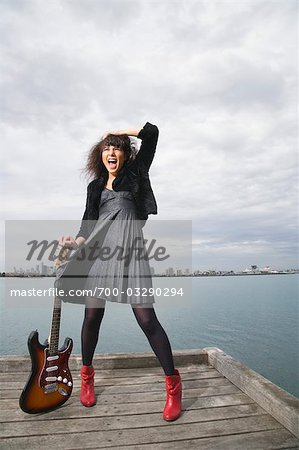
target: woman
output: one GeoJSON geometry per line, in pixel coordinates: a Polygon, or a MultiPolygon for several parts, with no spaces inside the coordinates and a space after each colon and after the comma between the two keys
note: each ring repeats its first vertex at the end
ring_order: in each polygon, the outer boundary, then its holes
{"type": "MultiPolygon", "coordinates": [[[[157,207],[148,174],[155,152],[159,132],[157,127],[147,122],[143,128],[106,132],[100,141],[90,151],[86,167],[88,174],[93,176],[94,180],[88,185],[86,205],[80,229],[75,239],[70,236],[61,236],[59,243],[67,248],[78,249],[86,246],[101,236],[101,244],[107,248],[115,248],[116,244],[126,252],[136,239],[144,245],[142,227],[150,214],[157,214],[157,207]],[[137,156],[129,136],[136,137],[142,140],[137,156]]],[[[182,385],[179,371],[174,366],[172,351],[168,338],[156,315],[153,305],[155,301],[150,289],[152,282],[148,260],[144,258],[127,259],[113,256],[109,259],[98,256],[89,268],[85,288],[95,295],[85,298],[85,312],[81,336],[82,353],[81,386],[80,400],[83,405],[89,407],[96,403],[94,387],[94,369],[92,363],[107,300],[130,304],[138,323],[145,334],[165,373],[166,402],[162,417],[167,421],[176,420],[181,414],[182,385]],[[137,293],[136,288],[147,288],[141,292],[148,293],[146,297],[137,294],[132,296],[126,295],[129,288],[137,293]],[[113,295],[108,294],[116,287],[113,295]],[[108,289],[100,291],[101,286],[108,289]]]]}

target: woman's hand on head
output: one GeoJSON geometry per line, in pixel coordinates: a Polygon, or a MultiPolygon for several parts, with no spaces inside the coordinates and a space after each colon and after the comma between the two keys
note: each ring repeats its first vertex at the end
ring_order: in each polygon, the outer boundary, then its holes
{"type": "Polygon", "coordinates": [[[72,249],[76,249],[79,247],[78,243],[74,240],[72,236],[60,236],[58,240],[59,245],[60,245],[66,248],[72,249]]]}
{"type": "Polygon", "coordinates": [[[109,134],[113,134],[113,132],[111,131],[105,131],[102,136],[101,139],[102,140],[104,140],[109,134]]]}
{"type": "Polygon", "coordinates": [[[109,131],[105,131],[101,139],[104,140],[109,134],[118,136],[121,135],[125,135],[130,136],[137,137],[142,129],[142,128],[133,128],[128,129],[119,130],[109,131]]]}

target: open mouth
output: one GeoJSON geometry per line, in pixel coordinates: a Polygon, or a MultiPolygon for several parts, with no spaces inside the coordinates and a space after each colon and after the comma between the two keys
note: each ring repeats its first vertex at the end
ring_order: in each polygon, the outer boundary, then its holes
{"type": "Polygon", "coordinates": [[[109,157],[108,160],[109,167],[112,169],[116,169],[117,165],[117,159],[113,157],[109,157]]]}

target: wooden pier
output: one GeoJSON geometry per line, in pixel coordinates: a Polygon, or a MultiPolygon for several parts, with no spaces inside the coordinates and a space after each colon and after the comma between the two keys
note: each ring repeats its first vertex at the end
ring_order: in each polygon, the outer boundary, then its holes
{"type": "Polygon", "coordinates": [[[97,404],[90,408],[82,407],[79,398],[81,361],[79,355],[72,356],[69,362],[75,384],[71,398],[60,409],[44,414],[27,415],[19,409],[18,399],[30,372],[30,359],[26,356],[0,356],[1,380],[1,428],[0,449],[101,449],[105,448],[128,450],[138,449],[153,450],[165,449],[178,450],[193,449],[208,450],[299,449],[299,400],[217,348],[207,348],[199,350],[174,351],[175,363],[181,374],[183,386],[183,409],[181,417],[174,422],[165,422],[162,417],[165,400],[164,374],[153,353],[125,353],[97,355],[95,359],[97,404]]]}

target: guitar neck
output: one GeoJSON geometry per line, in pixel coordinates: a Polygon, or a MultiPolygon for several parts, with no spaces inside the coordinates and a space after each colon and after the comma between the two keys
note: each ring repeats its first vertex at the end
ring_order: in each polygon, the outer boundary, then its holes
{"type": "Polygon", "coordinates": [[[59,346],[59,333],[60,329],[61,311],[61,299],[55,296],[54,301],[53,312],[52,317],[52,321],[50,335],[49,350],[49,354],[53,356],[57,354],[59,346]]]}

